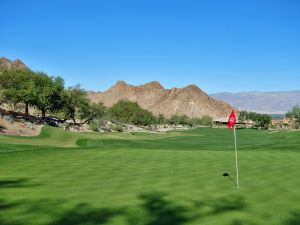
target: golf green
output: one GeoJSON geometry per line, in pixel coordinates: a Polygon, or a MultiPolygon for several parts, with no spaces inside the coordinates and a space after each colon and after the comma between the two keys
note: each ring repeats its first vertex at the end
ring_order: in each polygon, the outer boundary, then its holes
{"type": "Polygon", "coordinates": [[[235,159],[232,130],[205,128],[183,131],[168,132],[164,134],[156,134],[138,133],[134,134],[116,133],[108,134],[67,132],[60,129],[45,127],[38,137],[20,137],[0,135],[0,225],[90,225],[102,224],[113,225],[262,225],[293,225],[300,224],[300,132],[283,131],[275,132],[246,129],[237,129],[237,135],[239,156],[240,190],[235,187],[235,159]],[[226,171],[230,176],[222,176],[226,171]]]}

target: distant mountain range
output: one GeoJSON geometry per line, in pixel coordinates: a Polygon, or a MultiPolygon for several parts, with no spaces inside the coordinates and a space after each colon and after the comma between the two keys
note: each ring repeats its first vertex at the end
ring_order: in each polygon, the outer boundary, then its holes
{"type": "Polygon", "coordinates": [[[284,114],[290,110],[293,106],[300,105],[300,91],[282,91],[280,92],[252,92],[230,93],[225,92],[221,93],[211,94],[210,96],[216,99],[222,100],[236,107],[240,110],[254,111],[259,113],[278,114],[284,114]]]}
{"type": "Polygon", "coordinates": [[[216,100],[208,95],[195,85],[189,85],[183,88],[178,88],[166,89],[159,83],[155,81],[142,85],[136,86],[127,84],[123,81],[119,81],[105,92],[88,92],[88,97],[94,102],[102,102],[107,106],[111,106],[122,99],[137,102],[141,107],[150,111],[157,115],[162,114],[168,118],[174,115],[186,115],[190,117],[200,117],[204,115],[209,115],[215,118],[227,117],[233,108],[228,104],[222,101],[216,100]]]}

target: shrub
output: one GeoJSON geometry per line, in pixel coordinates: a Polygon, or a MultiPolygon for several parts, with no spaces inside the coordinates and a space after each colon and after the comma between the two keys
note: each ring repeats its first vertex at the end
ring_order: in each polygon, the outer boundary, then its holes
{"type": "Polygon", "coordinates": [[[119,132],[123,132],[123,127],[119,125],[113,125],[112,128],[112,130],[119,132]]]}
{"type": "Polygon", "coordinates": [[[121,100],[118,102],[109,109],[109,115],[112,121],[122,123],[126,123],[138,125],[145,125],[143,126],[154,124],[155,122],[155,118],[152,113],[146,110],[141,108],[137,103],[123,100],[121,100]]]}
{"type": "Polygon", "coordinates": [[[200,122],[201,120],[201,125],[206,126],[212,126],[213,122],[213,118],[212,117],[208,115],[204,115],[203,117],[202,115],[200,122]]]}
{"type": "Polygon", "coordinates": [[[99,131],[99,127],[97,123],[93,122],[92,121],[89,125],[90,130],[95,131],[99,132],[97,131],[99,131]]]}
{"type": "Polygon", "coordinates": [[[168,124],[174,125],[178,125],[179,123],[179,116],[178,115],[175,115],[171,116],[171,117],[168,122],[170,123],[168,124]]]}
{"type": "Polygon", "coordinates": [[[166,118],[161,114],[159,114],[156,119],[156,123],[159,124],[164,124],[168,122],[166,118]]]}

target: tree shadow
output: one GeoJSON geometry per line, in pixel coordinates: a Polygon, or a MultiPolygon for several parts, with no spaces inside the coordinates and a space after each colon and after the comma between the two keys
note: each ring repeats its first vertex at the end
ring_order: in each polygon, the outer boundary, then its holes
{"type": "Polygon", "coordinates": [[[26,225],[24,224],[19,222],[13,221],[9,221],[1,219],[0,220],[0,224],[3,225],[26,225]]]}
{"type": "Polygon", "coordinates": [[[39,184],[31,183],[30,184],[29,179],[25,178],[20,178],[18,179],[13,179],[15,180],[10,179],[4,180],[0,180],[0,188],[13,188],[30,187],[36,186],[39,184]]]}
{"type": "Polygon", "coordinates": [[[55,221],[47,225],[83,225],[87,224],[92,225],[97,225],[104,224],[109,221],[112,217],[119,215],[123,213],[123,209],[118,209],[96,208],[91,208],[86,204],[78,204],[78,205],[64,213],[60,218],[55,221]]]}
{"type": "Polygon", "coordinates": [[[217,214],[229,211],[238,211],[242,210],[246,208],[246,204],[244,198],[243,198],[240,196],[230,196],[228,197],[223,197],[213,200],[210,204],[212,208],[211,214],[217,214]]]}
{"type": "Polygon", "coordinates": [[[0,221],[0,225],[23,225],[23,223],[18,222],[14,220],[12,219],[14,218],[2,218],[2,215],[5,215],[4,213],[2,214],[1,213],[5,211],[6,210],[12,209],[17,207],[21,204],[18,202],[7,202],[6,200],[2,199],[0,199],[0,221]]]}
{"type": "Polygon", "coordinates": [[[202,216],[206,216],[215,215],[228,212],[231,211],[241,211],[247,208],[247,205],[244,198],[241,196],[231,195],[233,196],[228,196],[220,197],[212,199],[207,199],[204,201],[194,201],[194,204],[196,208],[200,209],[205,208],[205,213],[202,214],[202,216]]]}
{"type": "Polygon", "coordinates": [[[125,208],[93,208],[86,204],[80,204],[60,215],[58,219],[48,224],[49,225],[82,225],[87,224],[92,225],[101,224],[105,224],[114,217],[119,216],[123,217],[131,225],[182,225],[192,221],[226,212],[243,210],[246,206],[244,199],[238,196],[232,196],[219,198],[195,204],[189,204],[189,206],[185,206],[173,200],[169,200],[167,194],[160,192],[155,192],[153,193],[148,193],[140,195],[139,198],[141,202],[138,206],[134,206],[125,208]],[[201,210],[205,207],[205,211],[201,210]]]}
{"type": "Polygon", "coordinates": [[[10,203],[3,199],[0,199],[0,210],[4,210],[13,208],[19,205],[20,204],[16,202],[10,203]]]}
{"type": "MultiPolygon", "coordinates": [[[[246,204],[243,198],[238,196],[231,196],[202,201],[203,202],[189,202],[181,203],[175,200],[171,200],[165,193],[159,192],[152,192],[143,194],[138,196],[141,201],[140,204],[127,207],[105,208],[95,208],[88,204],[83,203],[75,205],[71,208],[66,210],[64,207],[67,201],[63,200],[40,199],[36,201],[31,201],[23,200],[19,202],[8,202],[0,198],[0,211],[8,211],[18,209],[21,204],[22,215],[19,215],[21,219],[23,214],[26,215],[37,216],[51,215],[52,220],[46,225],[99,225],[109,223],[114,217],[119,217],[131,225],[183,225],[190,222],[197,221],[231,211],[245,210],[246,204]]],[[[0,225],[19,225],[26,224],[25,220],[16,221],[18,217],[6,218],[3,212],[4,217],[2,219],[0,213],[0,225]]],[[[23,181],[7,182],[2,181],[2,185],[16,187],[22,186],[28,180],[24,179],[23,181]]],[[[294,214],[286,225],[296,225],[300,218],[300,214],[294,214]]],[[[236,221],[235,225],[241,225],[242,221],[236,221]]]]}
{"type": "Polygon", "coordinates": [[[150,194],[144,194],[139,197],[144,201],[142,205],[143,208],[147,211],[150,216],[150,220],[144,224],[147,225],[170,225],[168,224],[177,225],[181,225],[194,218],[189,218],[186,214],[188,210],[188,209],[184,207],[165,199],[165,194],[161,193],[152,193],[150,194]]]}
{"type": "Polygon", "coordinates": [[[289,218],[285,221],[286,222],[282,224],[287,225],[300,225],[300,212],[298,211],[295,211],[291,212],[289,218]]]}

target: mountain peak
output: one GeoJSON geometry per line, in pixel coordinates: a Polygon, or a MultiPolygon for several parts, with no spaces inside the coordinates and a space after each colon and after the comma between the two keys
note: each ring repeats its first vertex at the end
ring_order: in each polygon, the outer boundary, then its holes
{"type": "Polygon", "coordinates": [[[164,89],[164,87],[157,81],[152,81],[148,83],[147,83],[141,86],[148,87],[158,89],[164,89]]]}
{"type": "Polygon", "coordinates": [[[26,65],[19,59],[17,59],[13,61],[12,61],[5,57],[1,57],[0,60],[0,71],[8,69],[27,69],[26,65]]]}
{"type": "Polygon", "coordinates": [[[121,80],[119,80],[115,83],[116,84],[112,86],[121,87],[129,85],[125,82],[126,81],[121,80]]]}
{"type": "Polygon", "coordinates": [[[201,91],[201,90],[198,86],[194,84],[191,84],[183,88],[184,89],[195,91],[201,91]]]}

